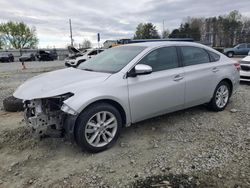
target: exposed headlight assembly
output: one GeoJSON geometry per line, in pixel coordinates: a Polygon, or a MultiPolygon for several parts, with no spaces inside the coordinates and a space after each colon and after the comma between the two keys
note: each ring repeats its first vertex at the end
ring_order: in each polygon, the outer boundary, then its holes
{"type": "Polygon", "coordinates": [[[62,111],[69,114],[73,115],[77,115],[77,112],[73,109],[67,105],[65,104],[63,104],[61,108],[62,111]]]}

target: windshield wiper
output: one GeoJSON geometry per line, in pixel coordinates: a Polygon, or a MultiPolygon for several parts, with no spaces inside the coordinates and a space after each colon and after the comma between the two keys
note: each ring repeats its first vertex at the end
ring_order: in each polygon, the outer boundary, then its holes
{"type": "Polygon", "coordinates": [[[90,71],[94,71],[94,70],[86,68],[85,68],[81,70],[90,71]]]}

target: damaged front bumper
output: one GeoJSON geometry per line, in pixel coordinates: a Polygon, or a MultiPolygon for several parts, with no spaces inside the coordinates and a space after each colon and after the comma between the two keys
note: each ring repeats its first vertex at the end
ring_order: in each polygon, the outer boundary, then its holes
{"type": "Polygon", "coordinates": [[[65,120],[69,114],[68,111],[73,114],[76,115],[76,114],[73,110],[68,107],[67,109],[63,102],[66,99],[70,96],[66,95],[68,96],[61,96],[50,98],[42,99],[38,99],[26,101],[24,101],[25,110],[24,114],[25,120],[28,126],[31,127],[37,136],[51,135],[62,136],[62,135],[64,128],[65,120]]]}

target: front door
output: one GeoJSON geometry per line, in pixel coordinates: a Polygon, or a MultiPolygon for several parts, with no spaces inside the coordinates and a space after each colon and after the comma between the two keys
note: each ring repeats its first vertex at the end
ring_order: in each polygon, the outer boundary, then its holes
{"type": "Polygon", "coordinates": [[[132,118],[132,122],[136,122],[152,117],[176,110],[182,109],[184,105],[184,100],[185,80],[183,74],[183,68],[179,66],[177,55],[176,47],[163,47],[154,50],[144,57],[138,64],[145,64],[151,66],[153,71],[151,74],[146,75],[142,75],[134,77],[128,77],[128,81],[129,97],[131,114],[132,118]]]}

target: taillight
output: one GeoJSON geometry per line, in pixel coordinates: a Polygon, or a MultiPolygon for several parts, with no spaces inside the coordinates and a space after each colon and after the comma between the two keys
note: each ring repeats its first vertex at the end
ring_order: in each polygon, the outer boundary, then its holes
{"type": "Polygon", "coordinates": [[[240,63],[234,63],[234,65],[239,72],[241,68],[240,63]]]}

